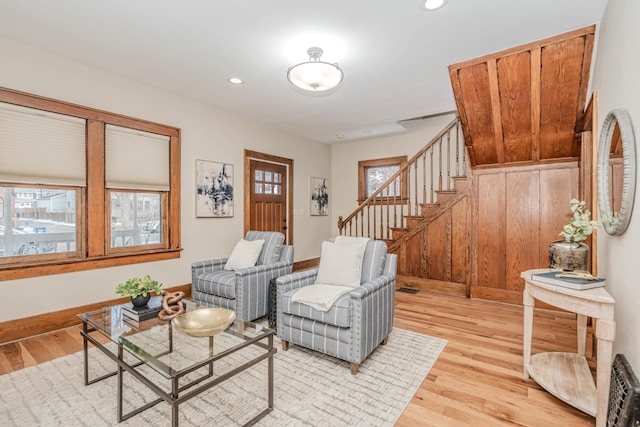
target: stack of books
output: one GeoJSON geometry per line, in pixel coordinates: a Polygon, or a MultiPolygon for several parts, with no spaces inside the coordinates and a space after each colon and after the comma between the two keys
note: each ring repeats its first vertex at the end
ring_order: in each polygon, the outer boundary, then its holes
{"type": "Polygon", "coordinates": [[[146,306],[140,307],[135,307],[130,302],[122,305],[122,310],[125,320],[130,321],[139,322],[157,317],[158,313],[162,310],[162,296],[157,296],[151,298],[146,306]]]}
{"type": "Polygon", "coordinates": [[[544,283],[577,290],[586,290],[605,286],[605,279],[601,278],[594,278],[592,279],[576,277],[557,277],[567,272],[559,271],[553,271],[549,272],[532,274],[532,280],[544,283]]]}

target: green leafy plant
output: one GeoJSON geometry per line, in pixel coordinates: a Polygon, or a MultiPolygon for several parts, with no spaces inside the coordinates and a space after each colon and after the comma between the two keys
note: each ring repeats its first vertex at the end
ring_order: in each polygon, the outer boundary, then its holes
{"type": "Polygon", "coordinates": [[[116,285],[115,290],[116,294],[133,298],[156,292],[158,295],[162,290],[162,284],[152,278],[148,275],[141,278],[135,277],[129,278],[126,282],[116,285]]]}
{"type": "Polygon", "coordinates": [[[591,212],[587,209],[585,209],[586,203],[585,201],[580,201],[576,199],[572,199],[570,202],[572,215],[559,235],[563,237],[566,242],[573,243],[579,242],[586,239],[590,235],[592,234],[593,230],[599,228],[599,226],[596,221],[590,220],[591,212]]]}

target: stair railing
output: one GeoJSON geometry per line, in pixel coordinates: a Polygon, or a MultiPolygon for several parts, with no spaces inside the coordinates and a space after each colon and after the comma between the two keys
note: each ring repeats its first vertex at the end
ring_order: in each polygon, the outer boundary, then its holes
{"type": "Polygon", "coordinates": [[[345,218],[339,215],[338,224],[339,234],[356,237],[366,237],[379,240],[392,240],[393,229],[407,229],[407,218],[421,216],[421,204],[436,202],[438,191],[453,190],[453,178],[466,175],[466,151],[458,118],[455,118],[427,144],[350,214],[345,218]]]}

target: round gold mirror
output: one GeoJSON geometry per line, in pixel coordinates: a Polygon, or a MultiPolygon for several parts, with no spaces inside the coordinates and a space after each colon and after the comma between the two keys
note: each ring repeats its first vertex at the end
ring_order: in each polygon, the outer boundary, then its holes
{"type": "Polygon", "coordinates": [[[606,232],[612,235],[622,235],[627,228],[633,208],[635,193],[636,167],[635,142],[631,121],[626,109],[617,109],[609,112],[604,121],[601,133],[598,154],[598,168],[597,172],[598,188],[598,201],[602,223],[606,232]]]}

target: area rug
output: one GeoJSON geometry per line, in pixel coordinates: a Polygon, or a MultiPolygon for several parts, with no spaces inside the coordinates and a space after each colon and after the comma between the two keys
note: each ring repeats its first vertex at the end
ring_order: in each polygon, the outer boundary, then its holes
{"type": "MultiPolygon", "coordinates": [[[[356,376],[351,375],[347,362],[293,345],[285,352],[281,349],[279,339],[274,339],[278,351],[274,358],[274,411],[258,422],[257,426],[392,426],[402,413],[446,345],[445,340],[395,328],[386,345],[380,346],[362,363],[356,376]]],[[[82,351],[0,377],[0,423],[4,426],[116,426],[116,378],[112,377],[89,386],[84,387],[82,351]]],[[[267,362],[262,363],[180,405],[180,426],[234,426],[244,424],[266,406],[267,362]]],[[[162,402],[120,424],[124,426],[170,426],[170,406],[162,402]]],[[[124,374],[125,413],[155,396],[130,375],[124,374]]],[[[115,364],[96,349],[90,349],[90,377],[114,370],[115,364]]]]}

